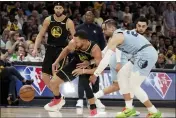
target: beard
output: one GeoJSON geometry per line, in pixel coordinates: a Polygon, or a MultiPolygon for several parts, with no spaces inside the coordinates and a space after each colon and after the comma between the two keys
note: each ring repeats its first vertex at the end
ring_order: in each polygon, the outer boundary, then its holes
{"type": "Polygon", "coordinates": [[[54,14],[58,17],[60,17],[64,14],[62,13],[56,13],[54,14]]]}
{"type": "Polygon", "coordinates": [[[146,32],[144,32],[136,30],[136,32],[142,35],[146,32]]]}

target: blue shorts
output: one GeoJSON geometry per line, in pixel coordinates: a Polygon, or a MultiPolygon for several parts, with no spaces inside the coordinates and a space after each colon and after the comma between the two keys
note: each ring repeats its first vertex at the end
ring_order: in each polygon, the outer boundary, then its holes
{"type": "Polygon", "coordinates": [[[155,62],[156,64],[158,58],[158,54],[154,47],[150,47],[152,46],[148,47],[141,51],[136,54],[133,58],[132,65],[133,63],[132,72],[136,73],[134,72],[139,72],[141,76],[148,76],[148,75],[152,69],[155,65],[155,62]]]}

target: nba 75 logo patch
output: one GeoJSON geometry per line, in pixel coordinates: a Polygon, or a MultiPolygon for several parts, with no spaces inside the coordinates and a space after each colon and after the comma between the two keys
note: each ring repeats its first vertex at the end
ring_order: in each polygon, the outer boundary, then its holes
{"type": "Polygon", "coordinates": [[[16,66],[16,68],[25,79],[33,79],[34,81],[32,85],[36,92],[41,96],[46,87],[45,83],[44,82],[41,77],[42,69],[41,67],[27,66],[16,66]]]}
{"type": "Polygon", "coordinates": [[[152,74],[151,72],[148,78],[149,80],[150,78],[150,83],[151,85],[162,98],[164,99],[167,93],[167,92],[169,89],[172,82],[172,79],[165,73],[156,73],[152,72],[152,74]]]}

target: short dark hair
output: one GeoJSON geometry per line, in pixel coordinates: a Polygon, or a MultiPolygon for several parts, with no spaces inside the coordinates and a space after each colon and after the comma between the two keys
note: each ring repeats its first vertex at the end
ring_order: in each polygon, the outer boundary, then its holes
{"type": "Polygon", "coordinates": [[[138,18],[136,24],[139,22],[146,22],[147,26],[148,24],[148,20],[144,17],[142,16],[138,18]]]}
{"type": "Polygon", "coordinates": [[[79,37],[81,39],[87,39],[88,41],[88,33],[84,30],[77,30],[75,34],[74,35],[75,37],[79,37]]]}
{"type": "Polygon", "coordinates": [[[117,28],[117,22],[116,21],[112,19],[107,19],[109,20],[104,21],[104,23],[102,24],[109,25],[113,26],[117,28]]]}
{"type": "Polygon", "coordinates": [[[64,2],[54,2],[54,7],[57,6],[62,6],[64,9],[65,5],[64,2]]]}

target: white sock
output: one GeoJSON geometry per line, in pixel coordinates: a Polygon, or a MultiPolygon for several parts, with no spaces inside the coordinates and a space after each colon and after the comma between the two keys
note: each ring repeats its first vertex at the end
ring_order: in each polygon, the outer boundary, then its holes
{"type": "Polygon", "coordinates": [[[156,113],[157,113],[157,110],[155,106],[153,105],[154,106],[150,107],[147,108],[149,112],[156,113]]]}
{"type": "Polygon", "coordinates": [[[98,92],[94,94],[95,98],[99,98],[103,96],[104,96],[104,94],[103,90],[102,90],[98,91],[98,92]]]}
{"type": "Polygon", "coordinates": [[[130,109],[134,108],[133,107],[132,102],[133,104],[133,99],[132,99],[128,101],[125,101],[126,107],[130,109]]]}

